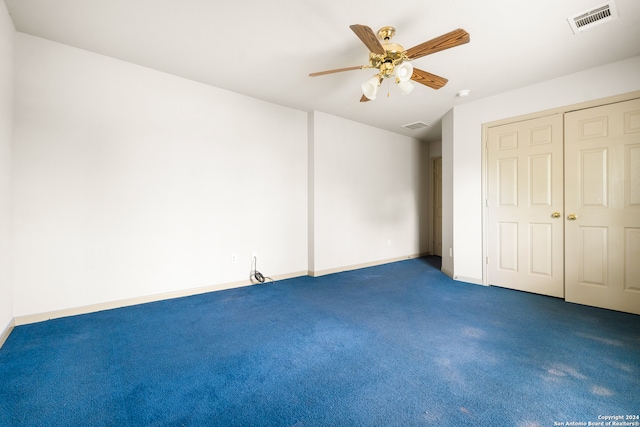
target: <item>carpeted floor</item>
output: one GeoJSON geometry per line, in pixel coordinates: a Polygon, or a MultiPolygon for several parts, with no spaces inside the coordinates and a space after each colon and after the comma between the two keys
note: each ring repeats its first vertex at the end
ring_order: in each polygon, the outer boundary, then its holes
{"type": "Polygon", "coordinates": [[[453,426],[551,426],[604,421],[606,416],[640,416],[640,316],[565,303],[558,299],[498,288],[454,282],[439,271],[438,258],[428,257],[315,278],[307,277],[112,310],[16,327],[0,351],[0,426],[9,426],[453,426]]]}

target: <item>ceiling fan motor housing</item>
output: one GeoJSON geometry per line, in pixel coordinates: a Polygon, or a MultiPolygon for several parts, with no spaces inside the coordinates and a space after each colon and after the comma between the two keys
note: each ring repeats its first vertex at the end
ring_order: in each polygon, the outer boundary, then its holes
{"type": "Polygon", "coordinates": [[[385,51],[385,55],[382,55],[370,52],[369,64],[370,68],[379,68],[381,76],[386,78],[393,75],[394,67],[402,63],[403,61],[408,60],[404,49],[401,45],[392,43],[382,45],[385,51]]]}

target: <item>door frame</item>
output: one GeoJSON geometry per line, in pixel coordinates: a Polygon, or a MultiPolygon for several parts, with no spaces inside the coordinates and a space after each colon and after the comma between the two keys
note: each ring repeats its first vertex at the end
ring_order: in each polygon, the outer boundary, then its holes
{"type": "MultiPolygon", "coordinates": [[[[442,156],[441,155],[430,158],[430,180],[431,184],[430,188],[431,194],[429,215],[432,216],[430,223],[431,234],[430,243],[431,252],[436,256],[436,240],[435,238],[437,234],[435,217],[436,197],[437,192],[435,185],[435,165],[436,161],[440,160],[440,200],[440,207],[442,211],[442,156]]],[[[442,227],[440,227],[440,243],[442,246],[442,227]]],[[[442,256],[442,248],[439,256],[442,256]]]]}
{"type": "Polygon", "coordinates": [[[489,253],[488,242],[488,226],[489,222],[488,209],[488,131],[490,127],[538,118],[559,113],[564,114],[573,111],[606,105],[635,99],[640,97],[640,91],[636,91],[628,93],[597,99],[541,111],[518,116],[515,116],[482,124],[482,137],[481,135],[482,153],[481,165],[482,187],[482,285],[489,286],[488,277],[487,258],[489,253]]]}

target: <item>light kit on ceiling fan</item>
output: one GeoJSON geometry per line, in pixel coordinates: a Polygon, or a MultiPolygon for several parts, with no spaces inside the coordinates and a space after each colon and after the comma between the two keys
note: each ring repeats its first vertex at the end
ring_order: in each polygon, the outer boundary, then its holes
{"type": "Polygon", "coordinates": [[[396,78],[396,83],[405,82],[410,80],[413,73],[413,65],[409,62],[403,62],[394,68],[394,74],[396,78]]]}
{"type": "Polygon", "coordinates": [[[409,61],[443,50],[458,46],[470,42],[470,36],[465,30],[459,29],[450,32],[406,50],[401,45],[388,42],[395,35],[395,28],[390,26],[383,27],[378,32],[378,39],[370,27],[363,25],[350,25],[351,30],[356,34],[369,50],[369,63],[366,65],[316,72],[308,75],[312,77],[339,72],[370,68],[378,69],[378,73],[363,83],[361,87],[363,95],[359,102],[365,102],[376,98],[379,87],[384,79],[393,78],[402,94],[408,94],[415,88],[411,80],[435,89],[439,89],[447,83],[447,79],[413,67],[409,61]]]}
{"type": "Polygon", "coordinates": [[[366,97],[370,100],[375,100],[379,87],[381,83],[381,80],[378,75],[376,75],[364,82],[361,86],[362,91],[365,97],[366,97]]]}
{"type": "Polygon", "coordinates": [[[405,95],[409,94],[414,88],[414,84],[410,81],[413,74],[413,65],[409,62],[405,61],[395,67],[394,72],[395,77],[396,75],[396,83],[402,94],[405,95]]]}
{"type": "Polygon", "coordinates": [[[415,85],[409,81],[402,81],[397,83],[397,85],[402,94],[405,95],[409,94],[414,89],[415,85]]]}

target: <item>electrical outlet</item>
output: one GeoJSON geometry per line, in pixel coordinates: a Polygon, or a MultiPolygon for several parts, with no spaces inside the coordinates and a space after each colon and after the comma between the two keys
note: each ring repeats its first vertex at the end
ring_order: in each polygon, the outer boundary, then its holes
{"type": "Polygon", "coordinates": [[[232,253],[231,256],[231,263],[234,264],[238,262],[238,255],[236,253],[232,253]]]}

